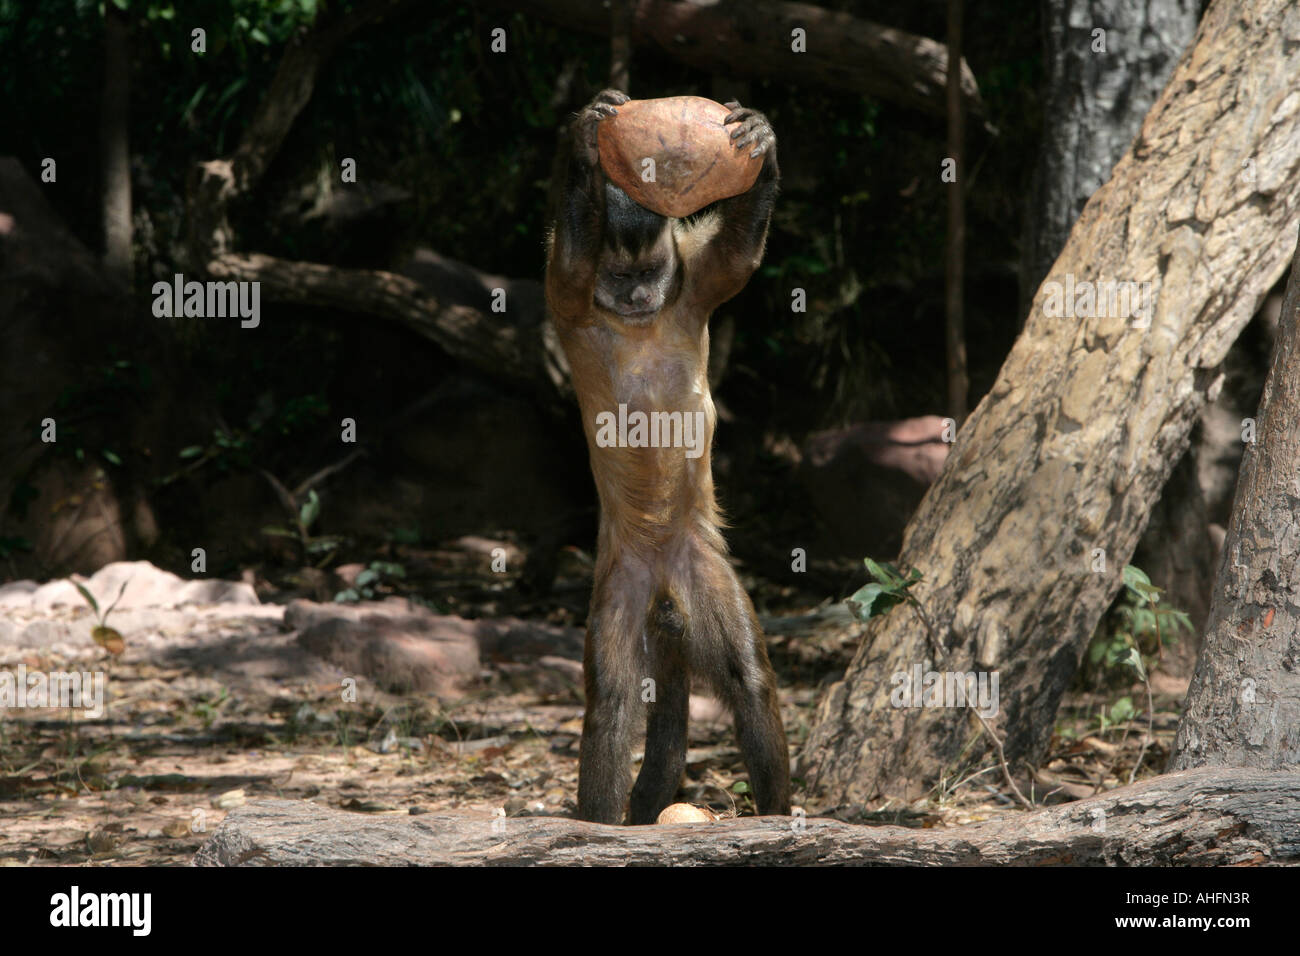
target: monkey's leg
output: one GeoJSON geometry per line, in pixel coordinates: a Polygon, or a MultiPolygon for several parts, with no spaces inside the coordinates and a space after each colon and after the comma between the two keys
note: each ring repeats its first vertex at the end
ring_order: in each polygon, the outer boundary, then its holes
{"type": "Polygon", "coordinates": [[[691,666],[705,674],[734,717],[738,742],[749,776],[759,815],[790,814],[791,794],[788,748],[780,714],[775,674],[768,659],[764,638],[747,594],[723,555],[702,545],[696,556],[694,597],[696,602],[691,617],[691,666]]]}
{"type": "Polygon", "coordinates": [[[639,694],[640,665],[648,592],[628,575],[616,571],[597,575],[584,654],[586,704],[580,750],[578,798],[578,817],[586,821],[621,824],[631,782],[631,734],[642,712],[639,694]]]}
{"type": "Polygon", "coordinates": [[[647,623],[650,675],[654,682],[654,700],[646,703],[649,708],[644,759],[631,796],[628,822],[633,825],[654,823],[660,812],[674,800],[686,767],[687,729],[689,702],[689,680],[685,648],[686,622],[672,597],[660,596],[651,610],[647,623]]]}

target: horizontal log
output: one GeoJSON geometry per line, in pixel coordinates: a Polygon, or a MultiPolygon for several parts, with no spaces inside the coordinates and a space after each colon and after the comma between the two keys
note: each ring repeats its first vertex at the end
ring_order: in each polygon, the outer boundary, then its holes
{"type": "Polygon", "coordinates": [[[1081,801],[1025,813],[1007,812],[985,822],[960,827],[917,830],[893,826],[865,826],[818,818],[750,817],[700,824],[621,828],[555,817],[496,819],[481,813],[441,811],[413,816],[374,816],[288,800],[259,801],[232,811],[196,855],[194,865],[811,865],[1273,865],[1300,862],[1300,773],[1218,768],[1168,774],[1081,801]]]}

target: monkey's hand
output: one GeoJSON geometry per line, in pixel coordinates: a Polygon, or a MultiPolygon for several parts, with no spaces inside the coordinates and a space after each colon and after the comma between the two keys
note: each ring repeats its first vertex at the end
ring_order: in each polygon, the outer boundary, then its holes
{"type": "Polygon", "coordinates": [[[616,107],[629,101],[629,97],[619,90],[607,89],[598,94],[578,115],[575,124],[573,139],[575,154],[579,160],[588,166],[595,167],[599,165],[599,157],[597,141],[597,131],[599,123],[604,118],[617,115],[616,107]]]}
{"type": "Polygon", "coordinates": [[[738,124],[730,133],[730,137],[736,149],[752,145],[749,156],[756,158],[775,150],[776,140],[775,134],[766,117],[758,111],[742,107],[738,101],[732,101],[725,104],[731,111],[723,121],[724,126],[731,124],[738,124]]]}

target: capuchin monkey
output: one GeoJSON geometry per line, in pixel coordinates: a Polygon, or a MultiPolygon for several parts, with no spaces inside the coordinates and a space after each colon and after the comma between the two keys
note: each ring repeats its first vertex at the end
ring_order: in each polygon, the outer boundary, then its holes
{"type": "Polygon", "coordinates": [[[549,310],[571,367],[600,504],[597,557],[584,657],[586,708],[580,751],[578,816],[592,822],[621,823],[650,824],[674,800],[685,770],[689,690],[693,678],[710,687],[730,709],[760,815],[790,813],[789,759],[774,675],[752,604],[728,562],[712,480],[710,455],[716,417],[707,378],[709,316],[717,306],[739,293],[761,261],[779,180],[775,136],[764,115],[733,102],[725,121],[735,147],[765,159],[758,179],[747,193],[725,200],[692,224],[651,213],[605,179],[597,155],[597,124],[629,99],[624,93],[607,89],[575,118],[557,156],[545,289],[549,310]],[[645,758],[630,797],[632,733],[646,717],[645,758]],[[635,421],[637,413],[662,427],[629,431],[624,441],[622,423],[635,421]]]}

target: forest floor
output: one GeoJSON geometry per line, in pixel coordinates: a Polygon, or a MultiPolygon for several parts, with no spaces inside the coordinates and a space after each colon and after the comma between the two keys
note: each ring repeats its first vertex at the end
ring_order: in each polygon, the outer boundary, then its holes
{"type": "MultiPolygon", "coordinates": [[[[264,797],[310,800],[363,814],[412,814],[450,808],[510,815],[573,815],[583,701],[577,661],[484,659],[470,684],[452,695],[390,694],[361,676],[355,703],[341,699],[342,669],[304,649],[285,622],[285,606],[292,598],[323,596],[311,573],[273,583],[254,577],[259,602],[119,607],[106,622],[125,638],[125,652],[115,658],[89,638],[96,617],[83,601],[30,606],[29,593],[0,590],[0,672],[100,671],[106,675],[106,707],[98,718],[67,708],[0,708],[0,865],[186,865],[229,808],[264,797]]],[[[1169,752],[1186,681],[1157,680],[1150,739],[1145,688],[1068,696],[1049,755],[1033,781],[1021,783],[1036,803],[1074,799],[1127,783],[1140,758],[1139,779],[1160,771],[1169,752]],[[1116,724],[1102,719],[1124,695],[1136,703],[1136,716],[1116,724]]],[[[767,630],[793,753],[806,737],[822,687],[841,673],[852,657],[857,631],[843,607],[746,578],[767,630]]],[[[562,627],[583,620],[584,556],[571,554],[548,598],[524,604],[467,549],[454,547],[405,559],[408,568],[425,570],[373,591],[432,595],[437,612],[484,619],[505,613],[562,627]]],[[[754,812],[727,719],[712,700],[693,697],[687,772],[679,798],[728,815],[754,812]]],[[[909,805],[887,804],[858,819],[917,827],[958,826],[1018,810],[997,766],[958,772],[944,790],[909,805]]]]}

